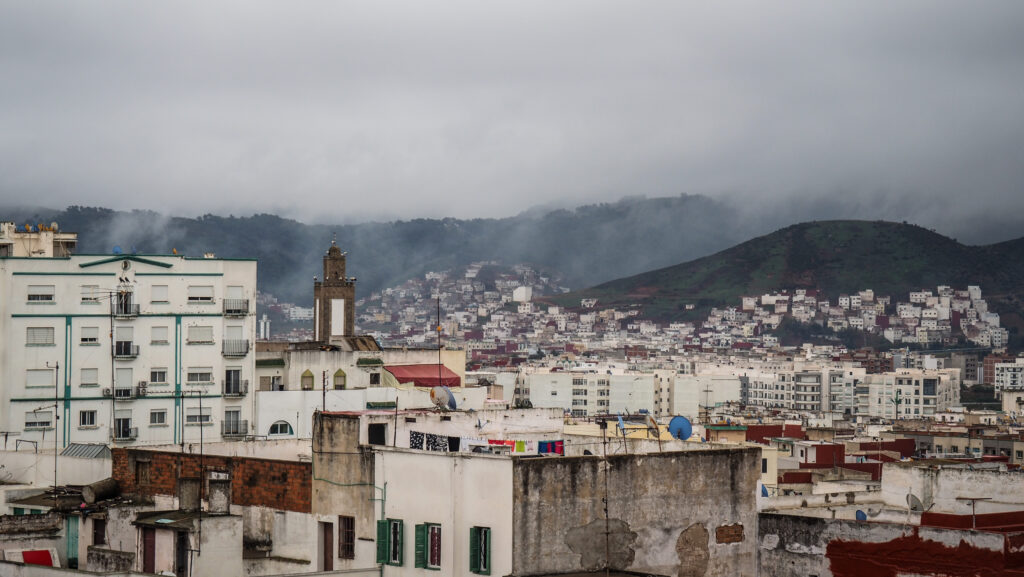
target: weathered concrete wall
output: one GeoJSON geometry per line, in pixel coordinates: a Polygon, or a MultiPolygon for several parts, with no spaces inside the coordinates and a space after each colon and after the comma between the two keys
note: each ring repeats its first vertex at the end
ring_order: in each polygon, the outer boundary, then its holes
{"type": "Polygon", "coordinates": [[[599,569],[605,567],[606,533],[602,500],[608,496],[608,565],[613,569],[665,575],[694,576],[720,576],[753,575],[755,570],[756,509],[755,498],[760,471],[760,452],[754,449],[740,448],[660,454],[609,456],[607,462],[599,457],[520,459],[514,460],[513,494],[513,575],[531,575],[599,569]]]}
{"type": "Polygon", "coordinates": [[[55,549],[58,553],[61,566],[67,566],[66,551],[63,530],[63,517],[55,512],[39,515],[21,515],[17,516],[9,515],[0,516],[0,551],[32,549],[55,549]]]}
{"type": "MultiPolygon", "coordinates": [[[[381,491],[375,489],[374,460],[372,451],[362,451],[359,447],[360,418],[350,418],[326,416],[313,425],[320,428],[314,436],[313,457],[312,508],[314,515],[326,522],[333,522],[336,536],[338,529],[337,514],[355,517],[356,549],[355,560],[335,559],[334,569],[346,569],[367,567],[367,560],[375,560],[376,520],[375,512],[379,506],[381,491]]],[[[316,555],[315,545],[303,558],[316,555]]],[[[314,528],[311,541],[316,544],[316,532],[314,528]]]]}
{"type": "Polygon", "coordinates": [[[242,554],[243,550],[242,535],[242,519],[236,515],[204,517],[202,521],[201,544],[202,553],[192,557],[192,575],[229,577],[240,577],[243,573],[242,554]]]}
{"type": "Polygon", "coordinates": [[[1007,572],[1020,567],[1005,553],[1004,534],[916,527],[899,524],[829,520],[800,516],[762,513],[758,520],[759,541],[758,574],[776,577],[805,577],[812,574],[821,577],[895,577],[899,575],[930,576],[978,576],[1019,574],[1007,572]]]}
{"type": "Polygon", "coordinates": [[[86,562],[86,570],[94,572],[117,572],[130,571],[134,568],[136,559],[134,552],[126,551],[118,551],[96,546],[90,546],[87,551],[86,562]]]}
{"type": "Polygon", "coordinates": [[[1014,472],[987,470],[971,470],[964,468],[945,468],[916,466],[903,463],[885,463],[883,470],[882,497],[886,504],[892,507],[905,508],[907,504],[906,496],[908,491],[920,499],[926,508],[931,506],[931,513],[971,514],[971,502],[957,501],[955,497],[968,496],[991,497],[990,501],[979,501],[976,506],[978,514],[1020,510],[1024,502],[1024,475],[1014,472]]]}

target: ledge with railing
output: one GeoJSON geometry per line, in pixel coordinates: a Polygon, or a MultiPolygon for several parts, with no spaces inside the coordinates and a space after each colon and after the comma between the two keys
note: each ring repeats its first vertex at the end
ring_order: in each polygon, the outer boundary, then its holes
{"type": "Polygon", "coordinates": [[[116,318],[132,318],[137,317],[140,313],[140,305],[133,303],[111,302],[111,314],[116,318]]]}
{"type": "Polygon", "coordinates": [[[223,299],[223,314],[226,316],[246,316],[249,312],[249,299],[229,299],[223,299]]]}
{"type": "Polygon", "coordinates": [[[111,438],[116,441],[124,441],[135,440],[138,436],[138,427],[115,427],[110,430],[111,438]]]}
{"type": "Polygon", "coordinates": [[[249,352],[250,345],[248,339],[227,339],[222,341],[222,355],[228,357],[245,357],[249,352]]]}
{"type": "Polygon", "coordinates": [[[139,345],[135,345],[132,341],[116,341],[115,344],[114,357],[118,359],[128,359],[138,357],[140,350],[139,345]]]}
{"type": "Polygon", "coordinates": [[[234,421],[221,421],[221,434],[225,437],[242,437],[248,435],[248,420],[238,420],[234,421]]]}
{"type": "Polygon", "coordinates": [[[248,393],[249,385],[249,380],[238,380],[234,381],[228,380],[224,380],[222,383],[222,394],[226,397],[239,397],[244,396],[248,393]]]}

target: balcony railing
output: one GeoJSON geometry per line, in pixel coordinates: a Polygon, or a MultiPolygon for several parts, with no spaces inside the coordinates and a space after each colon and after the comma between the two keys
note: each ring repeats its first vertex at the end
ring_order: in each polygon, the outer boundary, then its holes
{"type": "Polygon", "coordinates": [[[247,355],[249,351],[249,339],[229,339],[222,342],[222,355],[229,357],[243,357],[247,355]]]}
{"type": "Polygon", "coordinates": [[[223,396],[228,397],[238,397],[245,396],[248,392],[249,383],[248,380],[235,380],[237,381],[224,380],[222,383],[222,388],[223,396]]]}
{"type": "Polygon", "coordinates": [[[146,386],[130,386],[126,387],[103,388],[103,394],[105,397],[109,397],[113,396],[116,400],[124,401],[136,399],[137,398],[146,396],[146,386]]]}
{"type": "Polygon", "coordinates": [[[249,310],[249,299],[223,299],[223,314],[226,316],[244,316],[248,314],[249,310]]]}
{"type": "Polygon", "coordinates": [[[233,420],[231,421],[221,421],[221,434],[225,437],[240,437],[248,435],[248,420],[233,420]]]}
{"type": "Polygon", "coordinates": [[[138,316],[140,312],[140,308],[139,304],[119,302],[114,301],[110,303],[111,305],[111,314],[117,318],[133,318],[138,316]]]}
{"type": "Polygon", "coordinates": [[[111,429],[111,438],[116,441],[136,440],[138,436],[138,427],[115,427],[111,429]]]}
{"type": "Polygon", "coordinates": [[[132,341],[116,341],[115,344],[114,357],[121,359],[128,359],[137,357],[139,354],[139,345],[135,345],[132,341]]]}

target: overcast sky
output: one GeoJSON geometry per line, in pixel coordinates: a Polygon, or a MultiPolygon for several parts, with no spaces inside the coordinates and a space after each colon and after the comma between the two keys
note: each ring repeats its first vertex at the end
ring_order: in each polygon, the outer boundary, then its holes
{"type": "Polygon", "coordinates": [[[761,199],[841,198],[890,201],[975,214],[1024,210],[1024,1],[947,1],[851,2],[529,1],[374,0],[195,2],[59,2],[4,0],[0,2],[0,199],[59,208],[69,204],[146,209],[181,215],[274,212],[310,221],[427,216],[506,216],[538,204],[582,204],[634,195],[663,196],[689,193],[761,199]]]}

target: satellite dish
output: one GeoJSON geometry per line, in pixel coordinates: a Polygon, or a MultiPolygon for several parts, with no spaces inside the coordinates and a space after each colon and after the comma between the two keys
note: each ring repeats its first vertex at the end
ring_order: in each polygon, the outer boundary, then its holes
{"type": "Polygon", "coordinates": [[[856,510],[856,520],[861,521],[866,521],[867,519],[867,515],[864,511],[860,510],[856,510]]]}
{"type": "Polygon", "coordinates": [[[669,432],[673,438],[685,441],[689,439],[693,432],[692,425],[688,419],[682,416],[675,416],[670,421],[668,427],[669,432]]]}
{"type": "Polygon", "coordinates": [[[917,497],[910,493],[908,493],[906,497],[907,503],[911,511],[915,511],[919,512],[924,511],[924,507],[922,502],[917,497]]]}
{"type": "Polygon", "coordinates": [[[122,249],[119,245],[115,245],[112,250],[113,254],[118,255],[123,254],[123,250],[122,249]]]}
{"type": "Polygon", "coordinates": [[[439,408],[443,410],[452,410],[456,409],[456,404],[455,397],[447,387],[442,386],[431,387],[430,395],[431,401],[439,408]]]}
{"type": "Polygon", "coordinates": [[[59,227],[58,222],[54,221],[50,223],[50,229],[55,232],[59,231],[59,227]]]}

